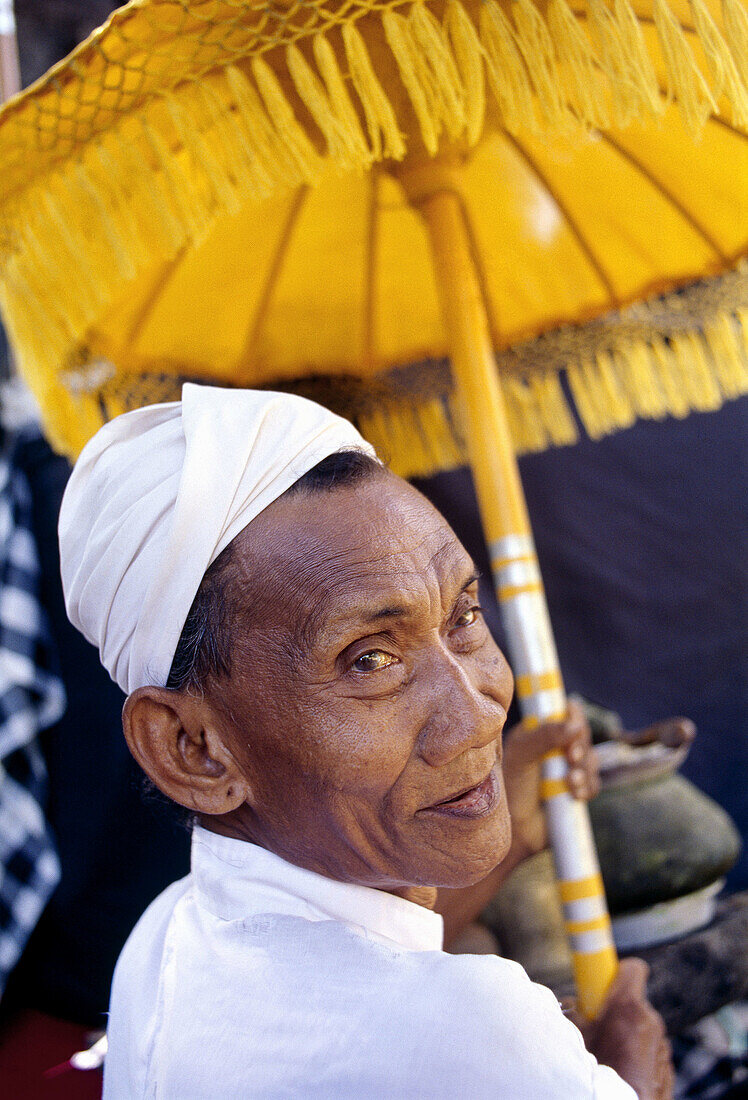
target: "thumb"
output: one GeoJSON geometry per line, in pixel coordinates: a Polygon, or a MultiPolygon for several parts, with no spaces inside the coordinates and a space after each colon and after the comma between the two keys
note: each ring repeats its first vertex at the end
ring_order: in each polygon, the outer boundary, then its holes
{"type": "Polygon", "coordinates": [[[646,999],[647,991],[647,981],[649,974],[649,966],[645,961],[639,958],[631,957],[620,961],[618,970],[609,994],[608,1002],[616,1000],[639,1000],[646,999]]]}

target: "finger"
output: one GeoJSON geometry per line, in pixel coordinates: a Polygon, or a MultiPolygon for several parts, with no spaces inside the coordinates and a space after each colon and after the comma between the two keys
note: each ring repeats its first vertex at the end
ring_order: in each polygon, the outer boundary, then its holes
{"type": "Polygon", "coordinates": [[[587,721],[579,707],[570,705],[570,711],[562,721],[546,722],[532,730],[522,729],[515,737],[513,747],[524,762],[534,762],[547,753],[556,750],[567,754],[574,748],[570,763],[577,763],[583,759],[587,747],[591,742],[591,735],[587,721]]]}
{"type": "Polygon", "coordinates": [[[586,797],[590,799],[594,798],[600,791],[600,783],[599,760],[596,750],[592,747],[587,755],[585,762],[587,792],[586,797]]]}
{"type": "Polygon", "coordinates": [[[584,768],[579,767],[570,769],[567,775],[567,782],[570,792],[575,799],[585,799],[589,798],[588,777],[587,773],[584,768]]]}
{"type": "Polygon", "coordinates": [[[645,745],[657,742],[671,748],[678,748],[692,743],[696,735],[696,726],[690,719],[683,717],[671,717],[663,720],[638,731],[625,731],[620,738],[632,745],[645,745]]]}

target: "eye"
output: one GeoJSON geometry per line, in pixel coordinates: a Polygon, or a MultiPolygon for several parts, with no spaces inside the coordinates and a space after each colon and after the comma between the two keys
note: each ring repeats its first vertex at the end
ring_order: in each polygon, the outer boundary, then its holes
{"type": "Polygon", "coordinates": [[[381,650],[373,650],[362,654],[356,658],[351,667],[356,671],[361,672],[377,672],[397,663],[397,658],[381,650]]]}
{"type": "Polygon", "coordinates": [[[468,627],[477,622],[482,611],[480,606],[476,605],[467,609],[456,619],[454,624],[456,628],[468,627]]]}

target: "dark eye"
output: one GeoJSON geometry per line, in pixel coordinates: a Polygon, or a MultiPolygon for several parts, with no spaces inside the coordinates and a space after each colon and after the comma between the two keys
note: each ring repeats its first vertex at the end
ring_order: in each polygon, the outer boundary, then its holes
{"type": "Polygon", "coordinates": [[[353,663],[352,668],[360,672],[376,672],[391,666],[397,662],[397,658],[380,650],[373,650],[359,656],[353,663]]]}

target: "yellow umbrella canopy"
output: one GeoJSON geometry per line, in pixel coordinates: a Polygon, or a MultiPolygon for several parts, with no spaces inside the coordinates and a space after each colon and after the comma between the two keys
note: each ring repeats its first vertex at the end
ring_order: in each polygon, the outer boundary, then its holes
{"type": "MultiPolygon", "coordinates": [[[[40,399],[50,437],[61,448],[75,454],[102,419],[96,384],[107,372],[78,369],[109,358],[133,400],[132,374],[146,372],[271,382],[301,374],[351,372],[365,377],[385,368],[448,352],[424,223],[410,203],[401,178],[413,163],[438,153],[465,159],[459,184],[496,351],[561,324],[576,323],[697,278],[729,269],[748,246],[748,16],[740,0],[725,0],[723,30],[718,28],[716,0],[577,0],[404,3],[372,0],[260,4],[251,0],[153,0],[120,8],[104,28],[0,115],[0,302],[23,370],[40,399]]],[[[539,369],[531,388],[520,371],[511,397],[527,423],[516,426],[530,444],[567,440],[574,429],[549,378],[544,409],[539,369]]],[[[607,351],[633,347],[616,334],[590,356],[582,387],[616,427],[607,351]]],[[[670,342],[649,350],[636,340],[636,369],[623,362],[613,382],[627,405],[628,378],[659,371],[670,342]]],[[[718,378],[687,406],[708,405],[746,386],[718,378]]],[[[725,315],[720,309],[694,312],[694,330],[725,315]]],[[[117,411],[117,386],[109,383],[110,405],[117,411]]],[[[679,411],[666,394],[662,411],[679,411]]],[[[145,388],[135,401],[159,396],[145,388]]]]}
{"type": "MultiPolygon", "coordinates": [[[[720,347],[741,337],[735,321],[724,318],[748,299],[741,275],[690,292],[689,302],[621,312],[621,306],[700,275],[726,269],[748,242],[748,219],[737,217],[748,181],[748,140],[715,122],[707,126],[698,146],[687,137],[672,105],[661,126],[635,127],[589,140],[559,139],[551,146],[536,136],[490,131],[461,170],[460,190],[488,311],[493,348],[505,352],[499,359],[516,448],[524,450],[573,441],[576,429],[556,378],[559,364],[569,371],[579,413],[591,434],[631,423],[634,415],[682,414],[690,408],[713,408],[748,385],[739,345],[727,357],[720,347]],[[616,318],[532,345],[527,337],[616,310],[616,318]],[[700,349],[710,369],[699,372],[691,362],[700,349]]],[[[367,380],[359,402],[340,386],[344,411],[354,411],[362,428],[389,453],[397,470],[410,477],[460,462],[459,430],[438,424],[440,374],[406,386],[407,374],[380,378],[388,368],[449,355],[426,226],[393,170],[378,164],[365,174],[326,169],[316,186],[302,185],[219,215],[203,243],[177,255],[176,261],[157,261],[120,295],[86,335],[85,353],[91,362],[116,364],[117,374],[100,390],[110,412],[175,392],[169,379],[185,375],[234,383],[278,384],[303,376],[356,376],[367,380]],[[407,425],[422,422],[425,446],[415,446],[407,425]]]]}
{"type": "MultiPolygon", "coordinates": [[[[448,386],[423,389],[406,371],[383,381],[382,368],[449,355],[525,723],[531,725],[564,712],[565,698],[509,431],[526,447],[571,440],[575,427],[556,373],[566,365],[579,414],[594,435],[647,415],[714,407],[747,388],[744,273],[748,103],[748,15],[740,0],[697,0],[315,0],[135,0],[43,80],[0,112],[0,302],[23,371],[38,396],[52,441],[74,454],[104,418],[131,405],[173,395],[180,376],[253,385],[312,375],[358,378],[388,402],[364,404],[359,420],[370,436],[388,436],[396,456],[413,455],[417,438],[439,441],[397,464],[405,473],[457,462],[448,386]],[[668,303],[632,304],[705,276],[710,278],[668,303]],[[398,387],[415,387],[408,420],[398,421],[398,387]],[[533,353],[522,341],[547,331],[533,353]]],[[[563,758],[554,753],[544,762],[542,786],[583,1011],[597,1011],[615,969],[615,955],[586,811],[569,796],[563,758]]]]}

